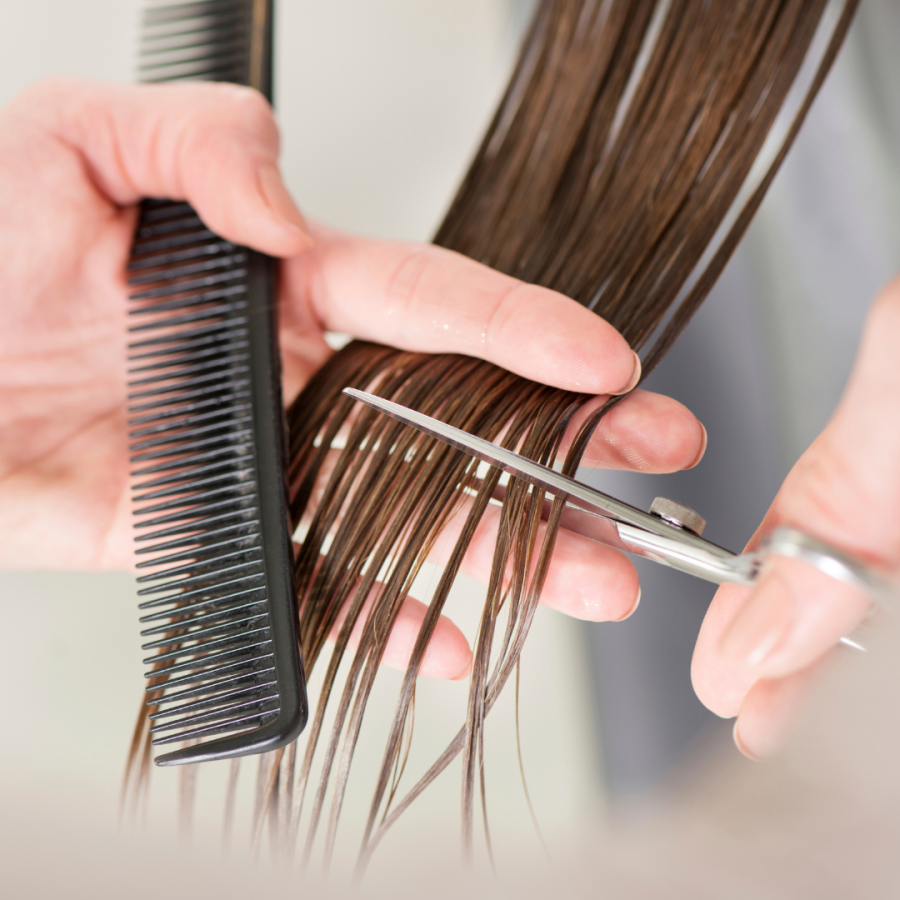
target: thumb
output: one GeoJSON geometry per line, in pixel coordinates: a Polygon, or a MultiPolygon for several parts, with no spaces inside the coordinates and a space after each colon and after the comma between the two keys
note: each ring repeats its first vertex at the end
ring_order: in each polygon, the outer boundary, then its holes
{"type": "Polygon", "coordinates": [[[123,86],[67,78],[42,81],[23,94],[9,110],[46,130],[80,154],[94,183],[114,203],[127,206],[146,196],[189,201],[209,228],[227,239],[279,257],[296,255],[311,243],[304,220],[282,182],[278,167],[279,135],[270,105],[257,91],[236,85],[207,83],[123,86]]]}

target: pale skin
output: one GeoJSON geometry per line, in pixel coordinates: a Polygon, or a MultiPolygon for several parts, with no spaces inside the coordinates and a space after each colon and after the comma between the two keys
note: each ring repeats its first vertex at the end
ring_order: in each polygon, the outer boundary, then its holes
{"type": "MultiPolygon", "coordinates": [[[[336,330],[413,351],[462,353],[488,360],[533,380],[603,398],[631,390],[640,375],[640,365],[622,337],[607,323],[562,295],[515,280],[436,247],[349,236],[306,221],[283,185],[278,167],[278,130],[267,103],[251,89],[211,84],[122,87],[66,79],[38,83],[0,113],[0,386],[0,564],[6,568],[126,569],[133,566],[125,410],[126,262],[141,196],[189,200],[209,227],[223,236],[281,259],[280,335],[287,397],[294,396],[331,354],[323,334],[336,330]]],[[[765,585],[750,598],[736,589],[719,591],[699,637],[694,669],[696,691],[713,711],[738,717],[739,747],[762,757],[794,714],[788,703],[808,669],[864,611],[864,601],[784,566],[771,579],[791,585],[790,615],[765,585]],[[765,660],[745,649],[772,623],[789,623],[765,660]],[[742,622],[752,625],[750,640],[732,634],[742,622]]],[[[900,525],[877,529],[858,503],[859,522],[827,528],[828,510],[843,503],[844,493],[871,488],[869,472],[858,472],[846,438],[864,428],[884,442],[878,410],[867,417],[865,403],[852,403],[816,444],[788,480],[767,521],[788,520],[827,540],[883,562],[900,563],[900,525]]],[[[697,465],[706,446],[706,430],[684,406],[665,396],[637,390],[620,403],[596,431],[584,458],[585,465],[660,473],[697,465]]],[[[635,568],[623,555],[564,530],[559,536],[542,603],[574,617],[596,621],[623,620],[635,610],[640,596],[635,568]]],[[[472,654],[462,633],[443,617],[424,661],[423,676],[456,679],[467,674],[472,654]]],[[[385,664],[404,667],[425,608],[409,597],[385,651],[385,664]]],[[[465,560],[467,573],[486,581],[497,521],[487,515],[465,560]]],[[[900,373],[895,366],[894,394],[875,393],[881,407],[894,403],[892,456],[869,439],[867,450],[882,470],[900,449],[900,373]]],[[[873,313],[892,324],[900,341],[900,286],[873,313]]],[[[876,378],[861,364],[857,393],[867,402],[874,397],[864,385],[876,378]]],[[[876,354],[879,337],[871,333],[862,354],[876,354]]],[[[900,500],[900,468],[894,467],[892,496],[900,500]]],[[[883,476],[870,502],[882,503],[883,476]]]]}
{"type": "MultiPolygon", "coordinates": [[[[270,109],[257,92],[234,86],[202,84],[126,87],[58,79],[34,86],[0,114],[0,387],[0,566],[109,570],[133,565],[125,396],[126,293],[125,270],[139,198],[149,196],[190,200],[208,226],[223,236],[282,259],[281,338],[286,394],[293,397],[330,355],[323,333],[333,330],[411,350],[470,354],[557,387],[605,396],[630,390],[640,375],[639,362],[614,328],[564,296],[518,282],[458,255],[430,246],[353,237],[306,223],[284,187],[278,169],[278,131],[270,109]]],[[[635,391],[598,432],[587,453],[588,463],[657,472],[683,468],[698,462],[705,445],[705,430],[685,407],[660,395],[635,391]]],[[[585,619],[621,619],[636,606],[639,591],[635,570],[625,558],[572,534],[562,534],[544,603],[585,619]]],[[[445,679],[467,674],[471,652],[459,629],[444,618],[425,661],[424,675],[445,679]]],[[[384,656],[389,665],[404,666],[423,612],[422,604],[410,597],[384,656]]],[[[497,519],[487,518],[474,543],[465,569],[486,581],[497,519]]]]}
{"type": "MultiPolygon", "coordinates": [[[[724,717],[736,717],[734,736],[740,750],[754,759],[775,756],[791,733],[808,692],[832,654],[851,651],[835,648],[841,636],[852,632],[871,609],[869,598],[800,562],[776,559],[756,591],[730,586],[718,590],[703,623],[693,658],[693,682],[699,697],[711,710],[724,717]]],[[[842,399],[829,424],[792,469],[750,545],[779,524],[790,525],[874,565],[896,581],[900,576],[900,371],[896,360],[900,339],[900,279],[885,287],[871,308],[853,370],[842,399]]]]}

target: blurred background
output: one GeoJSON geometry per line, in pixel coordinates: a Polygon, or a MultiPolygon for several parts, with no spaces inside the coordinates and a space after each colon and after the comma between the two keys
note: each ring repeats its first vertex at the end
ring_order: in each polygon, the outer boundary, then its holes
{"type": "MultiPolygon", "coordinates": [[[[542,839],[531,820],[521,783],[511,691],[492,713],[487,730],[486,789],[497,875],[486,894],[517,896],[811,897],[892,896],[900,791],[891,752],[897,737],[898,640],[889,628],[866,658],[843,661],[782,760],[762,767],[742,759],[730,744],[730,725],[707,713],[691,692],[691,648],[713,589],[649,564],[641,568],[642,606],[625,624],[587,625],[541,610],[523,656],[520,708],[521,754],[542,839]]],[[[849,40],[746,238],[704,307],[648,386],[673,395],[696,411],[710,433],[706,459],[695,471],[662,477],[582,472],[605,489],[645,508],[657,493],[687,503],[705,516],[711,539],[737,550],[750,537],[790,466],[825,424],[846,379],[869,300],[900,267],[900,10],[892,0],[864,0],[849,40]]],[[[120,818],[119,787],[132,724],[143,688],[134,584],[128,574],[0,572],[0,681],[0,893],[13,897],[193,895],[202,890],[225,897],[300,890],[297,874],[268,855],[252,860],[247,836],[255,771],[244,765],[235,833],[226,854],[221,837],[225,771],[213,765],[201,769],[191,838],[178,825],[178,771],[156,770],[147,806],[120,818]]],[[[287,182],[305,213],[337,227],[371,235],[427,241],[440,220],[502,92],[532,5],[531,0],[283,0],[278,4],[276,97],[287,182]]],[[[135,0],[36,0],[7,5],[0,40],[0,103],[47,74],[68,73],[125,82],[133,80],[139,5],[135,0]]],[[[460,867],[459,766],[451,767],[405,815],[374,858],[364,896],[441,896],[479,890],[460,867]]],[[[370,706],[344,810],[336,864],[328,885],[313,878],[302,890],[340,895],[349,878],[400,676],[385,671],[370,706]]],[[[409,775],[423,772],[463,722],[466,685],[420,683],[409,775]]],[[[448,612],[471,635],[479,607],[479,586],[463,581],[448,612]]],[[[490,872],[480,831],[475,872],[490,872]]],[[[425,572],[420,586],[424,594],[435,572],[425,572]]]]}

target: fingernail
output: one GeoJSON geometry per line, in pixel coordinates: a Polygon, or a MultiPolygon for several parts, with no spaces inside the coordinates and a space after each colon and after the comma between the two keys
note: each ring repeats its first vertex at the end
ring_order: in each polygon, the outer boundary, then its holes
{"type": "Polygon", "coordinates": [[[792,622],[793,602],[787,587],[778,576],[774,574],[767,576],[721,640],[720,651],[724,656],[749,668],[756,668],[763,664],[786,637],[792,622]]]}
{"type": "Polygon", "coordinates": [[[733,729],[733,740],[738,750],[747,758],[755,762],[762,762],[763,760],[751,752],[747,747],[741,737],[739,729],[739,720],[736,719],[733,729]]]}
{"type": "Polygon", "coordinates": [[[611,392],[616,396],[627,393],[635,388],[640,380],[642,371],[642,365],[641,360],[637,353],[632,351],[634,359],[634,369],[630,380],[626,386],[621,390],[616,392],[611,392]]]}
{"type": "Polygon", "coordinates": [[[614,620],[619,622],[624,621],[630,617],[638,608],[641,598],[642,590],[640,586],[639,586],[637,594],[633,604],[629,610],[618,619],[614,620]]]}
{"type": "Polygon", "coordinates": [[[705,454],[706,448],[707,448],[708,438],[707,430],[703,424],[698,422],[700,426],[702,434],[701,437],[701,447],[696,457],[690,465],[685,468],[687,469],[691,469],[697,466],[700,462],[705,454]]]}
{"type": "Polygon", "coordinates": [[[303,238],[307,246],[312,245],[313,241],[308,231],[305,219],[284,185],[278,168],[273,165],[266,165],[259,169],[258,176],[260,187],[264,198],[269,208],[282,223],[303,238]]]}

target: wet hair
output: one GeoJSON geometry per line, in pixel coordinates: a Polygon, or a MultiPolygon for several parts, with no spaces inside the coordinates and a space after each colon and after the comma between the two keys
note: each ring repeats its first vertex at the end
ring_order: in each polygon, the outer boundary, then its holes
{"type": "MultiPolygon", "coordinates": [[[[522,280],[562,292],[612,323],[642,357],[644,378],[655,368],[707,295],[757,210],[846,34],[857,0],[544,0],[539,4],[505,95],[434,241],[522,280]]],[[[323,827],[325,864],[331,856],[356,743],[390,628],[439,534],[452,516],[463,513],[466,520],[428,606],[400,689],[364,833],[360,859],[363,865],[388,827],[454,758],[462,754],[463,840],[471,845],[476,793],[484,805],[483,728],[486,717],[516,669],[547,575],[564,501],[555,499],[542,531],[543,492],[513,478],[505,493],[487,593],[476,636],[466,719],[443,753],[404,795],[398,790],[411,735],[417,673],[468,546],[499,482],[498,470],[477,478],[477,461],[357,404],[341,393],[346,386],[367,389],[548,464],[556,462],[563,434],[588,396],[540,385],[468,356],[415,354],[356,340],[331,357],[289,409],[291,517],[304,534],[296,559],[301,644],[307,672],[326,666],[311,722],[298,743],[260,759],[256,833],[273,817],[297,841],[303,812],[305,855],[323,827]],[[310,784],[315,755],[322,757],[318,784],[310,784]],[[351,632],[361,625],[357,650],[348,653],[351,632]],[[330,654],[325,645],[340,621],[330,654]]],[[[595,427],[619,398],[613,398],[587,417],[561,462],[563,471],[573,475],[595,427]]],[[[150,751],[143,710],[132,745],[131,767],[147,777],[150,751]]],[[[228,803],[233,805],[235,762],[228,803]]]]}

